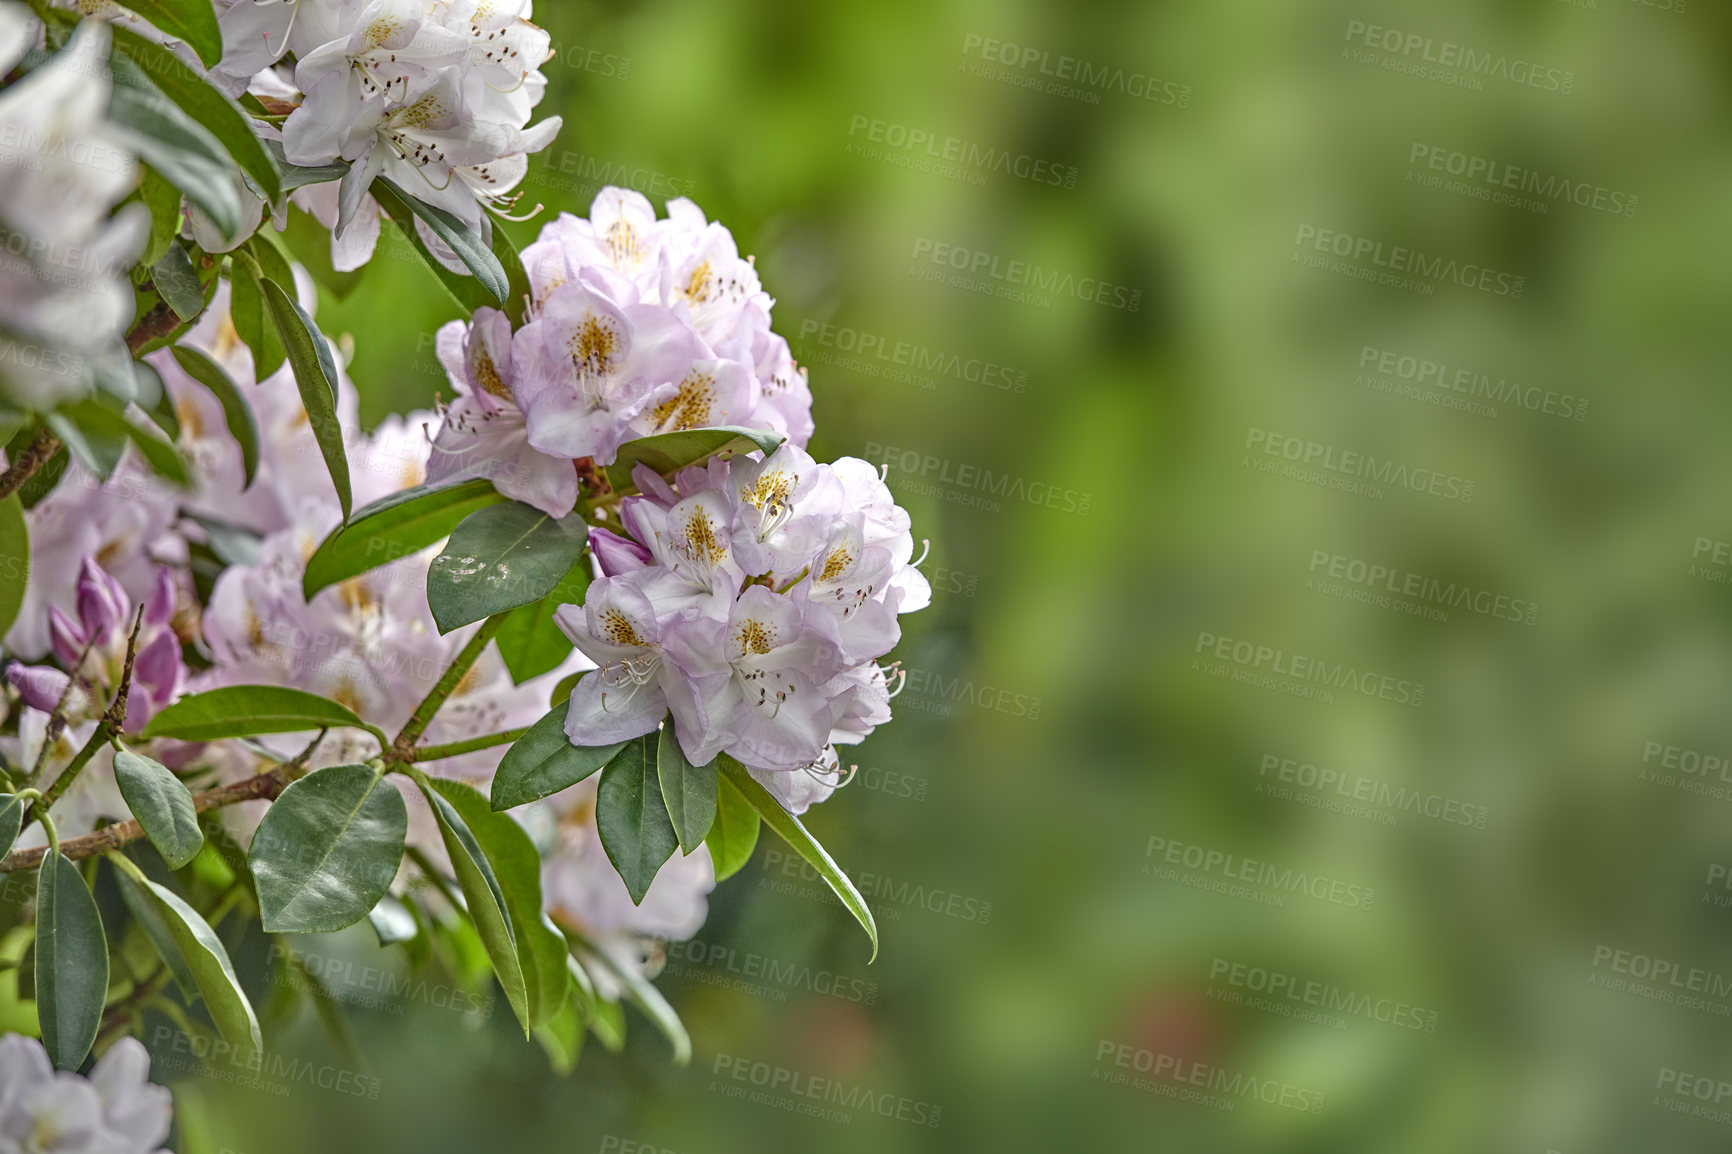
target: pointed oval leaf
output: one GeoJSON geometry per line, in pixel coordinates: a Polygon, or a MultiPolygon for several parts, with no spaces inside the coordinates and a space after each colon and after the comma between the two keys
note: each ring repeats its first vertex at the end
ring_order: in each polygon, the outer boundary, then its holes
{"type": "Polygon", "coordinates": [[[413,226],[399,217],[399,209],[405,209],[419,219],[450,248],[492,298],[495,305],[506,305],[510,288],[509,280],[499,259],[464,222],[449,212],[414,198],[382,175],[374,179],[372,192],[406,233],[413,233],[413,226]],[[388,198],[394,199],[396,203],[387,203],[388,198]],[[382,185],[386,195],[379,194],[382,185]]]}
{"type": "Polygon", "coordinates": [[[389,889],[403,854],[408,815],[401,793],[379,773],[364,765],[341,765],[318,770],[291,784],[269,807],[254,836],[247,858],[256,883],[262,926],[268,932],[332,932],[364,919],[389,889]]]}
{"type": "Polygon", "coordinates": [[[634,902],[640,904],[659,870],[680,844],[662,799],[656,772],[658,734],[654,732],[625,742],[625,749],[604,768],[597,790],[596,821],[605,852],[624,882],[634,902]]]}
{"type": "Polygon", "coordinates": [[[228,738],[339,727],[361,728],[378,733],[347,707],[323,697],[297,689],[266,685],[243,685],[226,687],[185,696],[153,716],[142,732],[144,738],[168,737],[186,741],[208,741],[228,738]]]}
{"type": "Polygon", "coordinates": [[[197,855],[204,842],[191,794],[183,783],[164,766],[149,758],[122,748],[113,757],[113,770],[123,798],[144,831],[171,869],[179,869],[197,855]]]}
{"type": "Polygon", "coordinates": [[[541,859],[528,835],[509,815],[492,811],[484,795],[459,781],[429,778],[433,788],[458,812],[475,838],[500,885],[512,927],[519,967],[524,980],[527,1011],[526,1029],[533,1030],[548,1021],[566,1001],[570,983],[568,968],[569,951],[563,936],[548,923],[542,911],[541,859]]]}
{"type": "Polygon", "coordinates": [[[342,430],[336,410],[337,369],[327,342],[304,311],[282,286],[267,277],[261,283],[264,302],[284,346],[309,421],[335,487],[345,522],[350,514],[352,502],[349,473],[342,430]]]}
{"type": "Polygon", "coordinates": [[[30,573],[30,556],[28,528],[20,495],[14,492],[0,501],[0,636],[10,629],[21,608],[30,573]]]}
{"type": "Polygon", "coordinates": [[[871,910],[855,885],[796,817],[786,811],[741,763],[723,753],[718,759],[722,774],[758,812],[764,821],[809,864],[813,866],[866,931],[871,941],[873,961],[878,950],[878,934],[871,910]]]}
{"type": "Polygon", "coordinates": [[[182,321],[192,320],[202,312],[205,304],[202,284],[184,247],[177,241],[171,241],[162,257],[150,267],[151,280],[158,293],[182,321]]]}
{"type": "Polygon", "coordinates": [[[0,859],[9,853],[21,831],[23,814],[26,804],[25,800],[11,794],[2,794],[0,798],[0,859]]]}
{"type": "Polygon", "coordinates": [[[761,822],[757,811],[725,776],[717,775],[717,805],[714,821],[705,840],[710,849],[715,878],[718,883],[738,872],[751,858],[757,843],[761,822]]]}
{"type": "Polygon", "coordinates": [[[579,513],[556,519],[531,506],[516,501],[487,506],[464,519],[453,532],[443,552],[432,561],[427,580],[428,602],[441,634],[483,618],[540,600],[554,589],[575,564],[587,543],[587,527],[579,513]]]}
{"type": "MultiPolygon", "coordinates": [[[[227,150],[214,134],[186,111],[157,84],[159,78],[139,65],[130,55],[117,49],[111,59],[115,83],[110,93],[109,116],[122,130],[129,145],[142,159],[207,214],[224,236],[234,240],[240,228],[243,210],[234,178],[238,172],[227,150]]],[[[185,65],[176,60],[177,67],[186,72],[185,65]]]]}
{"type": "Polygon", "coordinates": [[[537,722],[512,745],[500,762],[491,787],[491,805],[494,810],[504,810],[535,801],[560,791],[600,770],[625,748],[625,742],[599,747],[573,746],[564,729],[570,700],[562,702],[537,722]]]}
{"type": "Polygon", "coordinates": [[[417,552],[450,535],[459,523],[477,510],[506,501],[489,480],[479,478],[448,485],[424,485],[394,493],[355,512],[348,522],[337,527],[319,546],[308,561],[303,578],[303,596],[309,601],[325,587],[417,552]]]}
{"type": "Polygon", "coordinates": [[[174,2],[170,0],[128,0],[126,6],[167,35],[187,43],[207,68],[215,67],[222,57],[222,38],[215,11],[211,5],[194,2],[174,2]]]}
{"type": "Polygon", "coordinates": [[[198,995],[197,982],[163,916],[152,898],[123,871],[117,875],[119,891],[129,913],[142,930],[173,977],[177,987],[189,1002],[198,995]]]}
{"type": "Polygon", "coordinates": [[[149,879],[136,864],[116,853],[110,857],[126,877],[140,889],[154,907],[190,973],[221,1036],[239,1050],[262,1050],[262,1038],[256,1015],[241,987],[226,949],[206,920],[173,891],[149,879]]]}
{"type": "Polygon", "coordinates": [[[679,745],[671,718],[661,729],[657,757],[657,772],[663,800],[683,853],[689,854],[703,843],[713,824],[717,811],[717,771],[714,763],[702,766],[693,766],[679,745]]]}
{"type": "Polygon", "coordinates": [[[618,493],[637,492],[631,476],[634,467],[641,462],[663,476],[713,458],[725,458],[758,450],[770,454],[786,439],[780,435],[763,429],[726,426],[717,426],[665,433],[629,441],[621,446],[613,464],[607,466],[606,473],[610,485],[618,493]]]}
{"type": "Polygon", "coordinates": [[[105,1000],[109,976],[109,959],[103,926],[97,905],[77,866],[58,851],[44,857],[38,873],[34,977],[38,1016],[43,1044],[56,1067],[75,1071],[82,1063],[95,1040],[105,1000]]]}
{"type": "Polygon", "coordinates": [[[223,368],[203,352],[189,346],[177,345],[172,347],[173,356],[186,373],[213,393],[222,406],[228,429],[241,450],[244,476],[243,490],[250,487],[255,478],[259,454],[259,434],[256,418],[241,392],[223,368]]]}
{"type": "Polygon", "coordinates": [[[470,917],[514,1014],[527,1032],[531,1028],[528,986],[522,967],[508,905],[497,878],[479,842],[462,815],[433,785],[431,779],[417,767],[410,767],[411,774],[431,806],[470,917]]]}

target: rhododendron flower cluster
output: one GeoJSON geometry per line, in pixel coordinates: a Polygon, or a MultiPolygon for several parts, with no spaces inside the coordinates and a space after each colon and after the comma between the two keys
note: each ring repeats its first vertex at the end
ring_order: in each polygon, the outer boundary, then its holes
{"type": "Polygon", "coordinates": [[[502,312],[482,308],[469,323],[451,322],[438,333],[437,350],[458,394],[436,439],[428,476],[436,481],[489,476],[502,492],[558,516],[571,511],[579,493],[573,459],[609,465],[625,440],[716,425],[764,429],[803,448],[813,429],[809,386],[783,338],[770,329],[773,301],[763,290],[750,260],[740,258],[732,235],[687,199],[670,201],[666,218],[658,219],[646,197],[610,187],[596,196],[588,219],[562,214],[521,254],[531,289],[530,316],[515,332],[502,312]]]}
{"type": "Polygon", "coordinates": [[[171,1092],[148,1081],[150,1058],[142,1043],[132,1038],[120,1038],[93,1067],[88,1077],[54,1069],[41,1043],[17,1034],[0,1035],[0,1149],[43,1154],[167,1154],[160,1145],[168,1138],[172,1114],[171,1092]]]}

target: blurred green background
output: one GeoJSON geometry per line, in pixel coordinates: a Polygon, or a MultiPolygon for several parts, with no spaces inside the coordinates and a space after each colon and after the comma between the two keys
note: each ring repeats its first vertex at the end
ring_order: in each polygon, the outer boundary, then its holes
{"type": "MultiPolygon", "coordinates": [[[[1732,149],[1726,8],[1694,0],[1474,0],[1468,3],[886,3],[867,6],[544,0],[535,13],[559,47],[542,110],[565,116],[564,134],[535,163],[523,203],[582,214],[603,182],[694,198],[750,251],[816,395],[816,454],[882,460],[932,553],[933,608],[906,621],[898,719],[859,750],[862,777],[812,817],[812,827],[876,900],[884,943],[875,965],[845,912],[767,854],[715,893],[699,947],[676,948],[660,984],[691,1027],[697,1055],[685,1070],[640,1017],[621,1056],[592,1045],[566,1081],[498,1015],[480,1029],[424,1000],[397,1014],[353,1010],[357,1054],[336,1059],[311,1018],[282,1036],[284,1051],[352,1064],[379,1078],[377,1101],[298,1084],[285,1098],[189,1076],[175,1085],[208,1150],[540,1150],[704,1154],[762,1151],[1710,1151],[1732,1146],[1732,841],[1732,774],[1700,759],[1731,754],[1732,604],[1728,469],[1732,149]],[[1348,452],[1445,477],[1363,493],[1281,473],[1283,449],[1338,464],[1348,452]],[[1301,679],[1233,680],[1296,657],[1425,687],[1419,706],[1347,689],[1311,700],[1301,679]],[[797,1113],[787,1083],[753,1101],[757,1064],[874,1097],[840,1117],[797,1113]],[[994,296],[1015,261],[1041,267],[1045,302],[994,296]],[[946,283],[931,254],[958,252],[980,283],[946,283]],[[1504,400],[1441,387],[1482,373],[1504,400]],[[1429,613],[1449,585],[1491,595],[1429,613]],[[961,160],[934,172],[916,132],[961,160]],[[1365,279],[1404,264],[1416,286],[1365,279]],[[1368,592],[1355,562],[1393,573],[1368,592]],[[1490,173],[1525,201],[1490,200],[1490,173]],[[1401,357],[1447,366],[1420,380],[1401,357]]],[[[322,303],[322,327],[351,335],[365,422],[429,401],[441,386],[430,335],[451,314],[430,277],[407,260],[378,260],[350,299],[322,303]]]]}

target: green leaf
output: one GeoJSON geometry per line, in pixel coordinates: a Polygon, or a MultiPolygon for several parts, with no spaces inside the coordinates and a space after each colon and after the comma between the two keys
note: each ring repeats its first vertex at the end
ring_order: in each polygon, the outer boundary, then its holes
{"type": "Polygon", "coordinates": [[[192,860],[203,846],[204,838],[199,826],[192,796],[184,784],[164,766],[154,760],[123,748],[115,753],[113,760],[114,773],[123,798],[144,831],[171,869],[178,869],[192,860]]]}
{"type": "Polygon", "coordinates": [[[719,426],[665,433],[629,441],[621,446],[614,462],[605,469],[609,484],[618,494],[637,492],[631,476],[635,464],[643,463],[664,476],[715,457],[721,459],[758,450],[770,455],[786,438],[766,430],[727,426],[719,426]]]}
{"type": "Polygon", "coordinates": [[[388,891],[403,854],[408,814],[401,793],[380,772],[363,765],[341,765],[318,770],[291,784],[267,810],[252,840],[248,861],[256,882],[262,925],[266,932],[333,932],[366,918],[388,891]]]}
{"type": "Polygon", "coordinates": [[[625,1043],[625,1023],[623,1009],[617,1001],[599,1000],[595,1004],[588,1021],[590,1029],[607,1050],[616,1054],[622,1051],[625,1043]]]}
{"type": "Polygon", "coordinates": [[[500,885],[511,923],[520,971],[524,980],[527,1017],[520,1016],[527,1031],[543,1025],[566,1003],[571,980],[568,971],[569,950],[564,937],[548,923],[542,910],[541,859],[528,835],[509,815],[493,812],[484,796],[471,787],[455,780],[429,778],[430,785],[457,811],[474,836],[500,885]]]}
{"type": "Polygon", "coordinates": [[[309,601],[325,587],[417,552],[450,535],[460,522],[479,509],[506,501],[486,479],[477,479],[439,486],[424,485],[396,492],[357,511],[347,522],[332,532],[318,547],[307,563],[303,580],[303,596],[309,601]]]}
{"type": "Polygon", "coordinates": [[[559,520],[519,501],[487,506],[464,519],[454,530],[443,552],[433,560],[427,578],[428,603],[441,633],[538,600],[549,594],[569,572],[587,544],[587,528],[580,514],[574,512],[559,520]]]}
{"type": "Polygon", "coordinates": [[[218,739],[340,727],[362,728],[379,736],[378,731],[340,703],[298,689],[267,685],[245,685],[224,687],[186,696],[154,715],[141,733],[144,738],[169,737],[187,741],[210,741],[218,739]]]}
{"type": "Polygon", "coordinates": [[[4,857],[11,849],[22,829],[22,819],[26,801],[12,794],[2,794],[0,798],[0,857],[4,857]]]}
{"type": "Polygon", "coordinates": [[[46,418],[50,426],[91,471],[106,479],[118,465],[128,442],[134,444],[154,471],[179,485],[186,486],[190,479],[180,453],[155,430],[130,421],[101,400],[93,397],[61,408],[46,418]]]}
{"type": "Polygon", "coordinates": [[[510,910],[497,878],[477,838],[456,808],[433,786],[431,778],[413,765],[409,771],[431,806],[469,914],[508,1001],[526,1032],[531,1029],[528,983],[521,964],[510,910]]]}
{"type": "Polygon", "coordinates": [[[275,164],[240,106],[211,85],[168,50],[118,26],[113,29],[115,47],[125,52],[175,103],[219,140],[227,153],[265,193],[267,199],[275,200],[283,191],[275,164]]]}
{"type": "Polygon", "coordinates": [[[259,268],[255,259],[243,249],[237,249],[230,259],[231,305],[231,319],[237,334],[252,353],[255,381],[262,382],[280,367],[286,355],[274,326],[268,323],[259,268]]]}
{"type": "Polygon", "coordinates": [[[498,221],[492,222],[490,248],[504,270],[508,286],[507,299],[503,308],[514,330],[523,325],[531,289],[517,249],[498,221]]]}
{"type": "Polygon", "coordinates": [[[189,1002],[199,994],[197,982],[170,929],[167,921],[152,898],[123,872],[117,875],[121,897],[133,919],[141,929],[172,976],[178,988],[189,1002]]]}
{"type": "Polygon", "coordinates": [[[563,701],[535,723],[513,744],[500,761],[491,786],[491,805],[494,810],[503,810],[526,804],[560,791],[600,770],[625,748],[625,742],[601,747],[580,747],[572,744],[564,728],[570,701],[563,701]]]}
{"type": "Polygon", "coordinates": [[[151,212],[151,228],[146,248],[140,259],[141,264],[151,266],[160,261],[179,232],[182,216],[182,194],[157,171],[147,165],[143,170],[142,181],[137,194],[139,199],[151,212]]]}
{"type": "Polygon", "coordinates": [[[534,1030],[535,1037],[546,1053],[553,1070],[562,1076],[568,1075],[574,1070],[581,1053],[585,1034],[583,1017],[576,998],[569,998],[558,1012],[534,1030]]]}
{"type": "Polygon", "coordinates": [[[795,816],[787,812],[765,788],[751,776],[746,767],[724,753],[718,759],[722,774],[757,811],[768,825],[809,864],[814,867],[866,931],[871,941],[873,961],[878,950],[878,936],[873,916],[865,900],[849,878],[795,816]]]}
{"type": "Polygon", "coordinates": [[[671,717],[660,731],[657,758],[657,770],[662,797],[683,854],[689,854],[703,843],[716,817],[718,804],[717,789],[717,772],[714,762],[703,766],[693,766],[679,746],[671,717]]]}
{"type": "Polygon", "coordinates": [[[348,467],[341,428],[336,411],[337,371],[328,344],[296,301],[277,282],[267,279],[262,282],[264,300],[285,348],[308,417],[337,493],[345,522],[350,514],[352,502],[348,467]]]}
{"type": "Polygon", "coordinates": [[[654,985],[636,968],[618,964],[608,955],[580,938],[582,957],[590,964],[609,971],[616,978],[628,997],[667,1038],[673,1047],[675,1064],[681,1066],[689,1064],[692,1054],[690,1037],[677,1013],[654,985]]]}
{"type": "MultiPolygon", "coordinates": [[[[208,215],[217,228],[229,239],[236,237],[243,216],[234,163],[220,140],[185,110],[156,83],[157,78],[120,50],[122,30],[114,28],[116,49],[111,60],[115,82],[110,94],[109,118],[122,128],[124,137],[143,160],[208,215]]],[[[181,72],[190,71],[166,50],[156,49],[174,61],[181,72]]]]}
{"type": "Polygon", "coordinates": [[[28,528],[20,495],[14,492],[0,502],[0,636],[5,635],[19,614],[30,573],[30,554],[28,528]]]}
{"type": "Polygon", "coordinates": [[[174,399],[162,382],[160,375],[152,365],[144,361],[134,360],[131,365],[137,388],[135,402],[172,444],[179,441],[181,429],[178,416],[174,407],[174,399]]]}
{"type": "Polygon", "coordinates": [[[571,654],[572,644],[554,620],[555,611],[563,604],[582,605],[592,576],[587,556],[581,556],[551,593],[537,601],[510,611],[495,636],[495,642],[514,683],[518,685],[555,669],[571,654]]]}
{"type": "Polygon", "coordinates": [[[239,389],[221,366],[201,351],[190,346],[176,345],[171,349],[175,360],[186,373],[213,393],[223,408],[227,425],[241,451],[245,481],[242,489],[250,488],[255,478],[259,454],[259,433],[255,416],[239,389]]]}
{"type": "Polygon", "coordinates": [[[409,220],[399,215],[399,209],[405,209],[419,219],[446,244],[493,299],[494,306],[508,303],[510,283],[498,257],[481,241],[480,237],[458,218],[444,210],[416,199],[385,177],[375,177],[372,187],[373,196],[385,207],[399,227],[411,235],[415,231],[409,220]],[[387,204],[387,197],[395,198],[396,204],[387,204]]]}
{"type": "Polygon", "coordinates": [[[158,293],[182,321],[193,320],[204,310],[203,287],[184,247],[177,241],[171,241],[162,258],[150,267],[151,279],[158,293]]]}
{"type": "Polygon", "coordinates": [[[207,68],[214,68],[222,57],[222,38],[214,8],[208,4],[186,0],[128,0],[125,6],[171,37],[185,41],[207,68]]]}
{"type": "Polygon", "coordinates": [[[43,1043],[56,1068],[74,1071],[81,1065],[95,1040],[103,1009],[109,977],[109,958],[102,920],[95,901],[76,865],[61,853],[46,854],[38,871],[34,978],[38,1017],[43,1043]]]}
{"type": "Polygon", "coordinates": [[[596,796],[596,821],[603,847],[624,882],[634,902],[640,904],[659,870],[679,845],[656,779],[657,734],[653,732],[625,743],[625,749],[603,769],[596,796]]]}
{"type": "Polygon", "coordinates": [[[717,792],[717,806],[714,821],[705,840],[710,848],[715,878],[718,883],[738,872],[750,859],[756,847],[761,824],[758,813],[727,777],[718,775],[717,792]]]}
{"type": "Polygon", "coordinates": [[[151,901],[185,963],[222,1038],[241,1051],[262,1051],[262,1038],[255,1013],[242,990],[225,947],[205,919],[173,891],[149,879],[137,865],[118,853],[109,858],[151,901]]]}

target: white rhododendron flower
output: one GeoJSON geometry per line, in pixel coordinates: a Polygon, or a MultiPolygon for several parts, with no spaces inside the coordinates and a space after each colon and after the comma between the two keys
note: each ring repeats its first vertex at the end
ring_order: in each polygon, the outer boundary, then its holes
{"type": "Polygon", "coordinates": [[[88,1078],[54,1069],[41,1042],[10,1033],[0,1038],[0,1150],[25,1154],[168,1154],[161,1146],[170,1131],[173,1105],[169,1090],[148,1082],[150,1056],[135,1038],[122,1037],[97,1061],[88,1078]]]}

